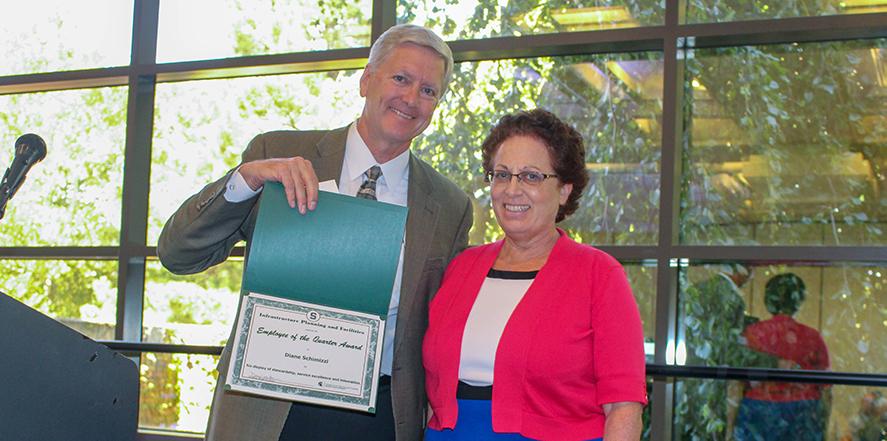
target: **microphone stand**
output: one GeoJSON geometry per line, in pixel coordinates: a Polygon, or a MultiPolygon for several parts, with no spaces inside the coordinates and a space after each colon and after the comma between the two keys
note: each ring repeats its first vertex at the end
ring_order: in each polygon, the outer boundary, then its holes
{"type": "Polygon", "coordinates": [[[9,199],[11,199],[10,188],[7,181],[9,170],[8,168],[0,184],[0,219],[4,218],[6,206],[9,199]]]}

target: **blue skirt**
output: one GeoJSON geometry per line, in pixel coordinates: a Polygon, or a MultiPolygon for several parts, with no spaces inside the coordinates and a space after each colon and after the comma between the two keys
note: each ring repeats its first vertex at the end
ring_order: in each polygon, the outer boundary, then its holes
{"type": "MultiPolygon", "coordinates": [[[[497,433],[492,430],[491,400],[485,400],[457,399],[459,410],[457,422],[454,429],[435,430],[430,428],[425,431],[425,441],[481,441],[485,440],[504,441],[513,441],[532,440],[516,433],[497,433]]],[[[589,441],[602,441],[601,437],[589,441]]]]}

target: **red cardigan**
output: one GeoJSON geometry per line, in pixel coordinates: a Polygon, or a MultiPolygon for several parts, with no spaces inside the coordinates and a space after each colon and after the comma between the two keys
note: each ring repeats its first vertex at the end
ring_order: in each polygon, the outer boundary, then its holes
{"type": "MultiPolygon", "coordinates": [[[[592,247],[576,243],[559,230],[561,234],[545,264],[512,314],[503,332],[495,357],[492,409],[492,425],[495,432],[516,432],[530,438],[560,440],[584,440],[603,436],[605,420],[602,404],[627,401],[647,403],[642,326],[638,309],[621,265],[609,255],[592,247]]],[[[426,371],[426,388],[433,415],[428,424],[433,429],[455,428],[458,414],[456,394],[462,337],[467,318],[483,282],[502,246],[502,241],[465,250],[448,267],[441,287],[430,304],[429,325],[423,344],[423,361],[426,371]]]]}

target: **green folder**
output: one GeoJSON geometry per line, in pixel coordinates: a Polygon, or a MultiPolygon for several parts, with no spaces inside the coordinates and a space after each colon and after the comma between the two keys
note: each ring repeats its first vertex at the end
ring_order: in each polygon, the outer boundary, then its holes
{"type": "Polygon", "coordinates": [[[267,182],[262,193],[254,232],[249,244],[247,264],[243,280],[243,289],[247,291],[348,310],[377,315],[386,319],[404,235],[407,213],[407,207],[320,191],[316,209],[303,215],[288,205],[283,187],[279,183],[267,182]]]}

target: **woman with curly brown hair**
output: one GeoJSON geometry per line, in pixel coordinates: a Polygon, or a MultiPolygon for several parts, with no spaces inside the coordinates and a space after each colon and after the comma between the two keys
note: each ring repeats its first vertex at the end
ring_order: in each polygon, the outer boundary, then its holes
{"type": "Polygon", "coordinates": [[[623,269],[614,258],[593,247],[577,243],[555,225],[577,209],[586,182],[585,151],[581,135],[548,111],[537,109],[504,116],[483,143],[483,163],[490,186],[494,213],[505,234],[499,241],[466,250],[449,265],[438,293],[431,303],[429,323],[423,346],[426,386],[431,411],[425,441],[478,439],[613,440],[639,440],[642,406],[647,402],[642,329],[638,310],[623,269]]]}

